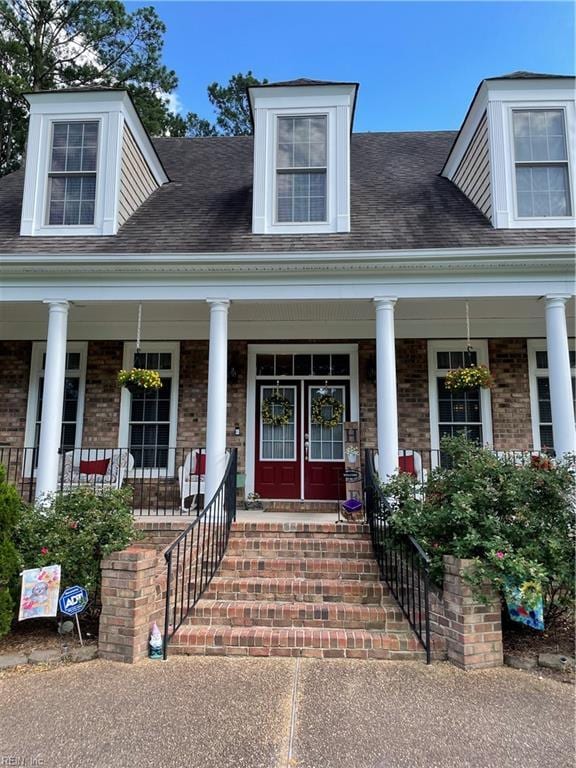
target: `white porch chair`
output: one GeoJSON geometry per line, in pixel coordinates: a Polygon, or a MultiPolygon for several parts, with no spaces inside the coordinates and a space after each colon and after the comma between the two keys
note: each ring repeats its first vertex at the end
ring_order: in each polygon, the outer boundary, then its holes
{"type": "Polygon", "coordinates": [[[205,452],[199,449],[195,449],[187,454],[184,464],[178,468],[178,472],[181,502],[181,511],[187,512],[195,505],[197,495],[205,495],[205,468],[206,456],[205,452]]]}
{"type": "Polygon", "coordinates": [[[82,486],[87,486],[99,490],[109,488],[121,488],[128,472],[134,468],[134,457],[125,449],[82,449],[69,451],[64,454],[64,465],[61,477],[61,486],[63,491],[82,486]],[[100,471],[104,466],[98,467],[97,463],[109,460],[104,472],[100,471]]]}
{"type": "MultiPolygon", "coordinates": [[[[415,475],[418,481],[423,483],[426,482],[427,476],[427,471],[423,468],[422,457],[420,453],[411,449],[402,449],[398,451],[399,463],[399,471],[415,475]],[[410,459],[413,459],[413,472],[412,468],[410,459]]],[[[374,452],[374,467],[378,473],[378,452],[374,452]]]]}

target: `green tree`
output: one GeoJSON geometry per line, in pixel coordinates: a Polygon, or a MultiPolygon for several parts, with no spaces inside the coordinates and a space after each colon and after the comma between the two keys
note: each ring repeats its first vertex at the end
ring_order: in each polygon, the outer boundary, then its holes
{"type": "Polygon", "coordinates": [[[130,92],[145,126],[152,135],[186,132],[183,120],[169,112],[165,97],[177,86],[177,75],[161,63],[165,27],[153,7],[143,7],[129,13],[121,2],[113,0],[0,0],[0,176],[19,167],[24,149],[26,131],[27,105],[22,93],[57,88],[96,86],[125,88],[130,92]]]}
{"type": "Polygon", "coordinates": [[[245,74],[239,73],[232,76],[227,85],[221,85],[215,82],[208,86],[208,98],[216,113],[216,118],[213,124],[194,113],[190,113],[184,118],[186,126],[186,136],[200,136],[223,135],[228,136],[251,135],[252,129],[247,91],[248,86],[267,84],[268,79],[258,80],[250,70],[245,74]]]}

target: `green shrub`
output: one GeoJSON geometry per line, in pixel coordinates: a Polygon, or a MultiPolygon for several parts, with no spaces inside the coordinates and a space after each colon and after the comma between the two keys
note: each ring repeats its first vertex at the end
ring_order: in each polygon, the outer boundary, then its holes
{"type": "Polygon", "coordinates": [[[536,597],[538,583],[542,585],[545,602],[545,615],[548,623],[572,604],[574,599],[575,520],[574,516],[575,466],[573,457],[553,461],[548,459],[527,461],[523,466],[499,458],[492,452],[462,438],[450,438],[443,441],[442,449],[450,458],[450,466],[432,470],[425,486],[416,489],[410,475],[399,475],[383,486],[386,496],[393,499],[392,530],[413,535],[427,550],[432,560],[432,576],[440,584],[442,579],[442,556],[446,554],[477,561],[471,580],[476,584],[486,577],[498,588],[502,588],[508,576],[526,584],[527,602],[536,597]]]}
{"type": "Polygon", "coordinates": [[[5,481],[5,468],[0,464],[0,638],[9,631],[13,617],[14,605],[10,592],[10,587],[19,570],[19,561],[18,554],[13,542],[14,530],[18,522],[22,506],[19,495],[14,487],[5,481]]]}
{"type": "Polygon", "coordinates": [[[87,488],[79,488],[54,496],[47,507],[25,509],[16,530],[16,544],[25,568],[33,568],[53,564],[60,564],[62,569],[61,588],[76,584],[84,586],[89,594],[88,612],[93,616],[98,613],[100,605],[100,561],[112,552],[122,550],[138,537],[130,504],[131,489],[111,490],[95,493],[87,488]]]}

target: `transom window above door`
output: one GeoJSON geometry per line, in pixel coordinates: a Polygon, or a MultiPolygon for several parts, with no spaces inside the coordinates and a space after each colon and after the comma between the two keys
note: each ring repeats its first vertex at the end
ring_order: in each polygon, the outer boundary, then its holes
{"type": "Polygon", "coordinates": [[[294,377],[319,376],[323,377],[338,376],[350,376],[350,356],[346,354],[256,354],[256,376],[294,377]]]}

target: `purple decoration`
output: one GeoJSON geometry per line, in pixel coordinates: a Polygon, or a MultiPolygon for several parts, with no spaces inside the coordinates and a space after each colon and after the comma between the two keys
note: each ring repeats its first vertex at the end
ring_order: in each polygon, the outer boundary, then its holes
{"type": "Polygon", "coordinates": [[[350,513],[356,512],[362,509],[362,502],[357,499],[349,499],[343,503],[342,506],[344,510],[350,513]]]}

